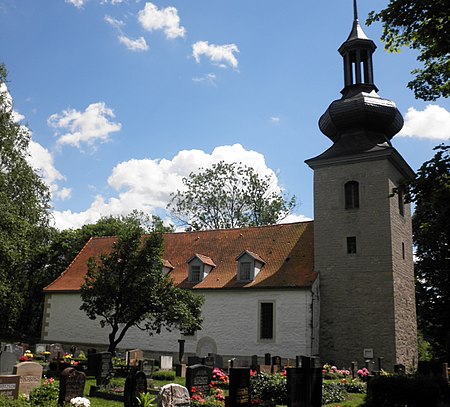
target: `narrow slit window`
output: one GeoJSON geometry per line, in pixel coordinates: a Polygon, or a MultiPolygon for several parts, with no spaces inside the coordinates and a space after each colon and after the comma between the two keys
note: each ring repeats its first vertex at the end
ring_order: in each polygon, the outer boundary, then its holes
{"type": "Polygon", "coordinates": [[[397,192],[398,196],[398,202],[399,212],[401,216],[404,216],[405,214],[405,208],[404,197],[404,193],[402,188],[399,188],[397,192]]]}
{"type": "Polygon", "coordinates": [[[351,237],[347,237],[347,253],[350,254],[356,254],[357,252],[356,237],[352,236],[351,237]]]}
{"type": "Polygon", "coordinates": [[[354,209],[359,208],[359,183],[356,181],[350,181],[345,184],[344,188],[345,194],[345,209],[354,209]]]}
{"type": "Polygon", "coordinates": [[[406,243],[402,242],[402,258],[404,261],[405,257],[405,244],[406,243]]]}

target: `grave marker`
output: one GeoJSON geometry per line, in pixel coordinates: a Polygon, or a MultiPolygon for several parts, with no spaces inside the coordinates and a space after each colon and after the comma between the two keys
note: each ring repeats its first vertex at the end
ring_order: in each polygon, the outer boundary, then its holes
{"type": "Polygon", "coordinates": [[[20,380],[19,376],[15,375],[3,375],[5,376],[0,376],[0,393],[10,399],[16,399],[18,398],[19,390],[19,380],[20,380]]]}
{"type": "Polygon", "coordinates": [[[19,355],[14,351],[13,345],[9,344],[2,344],[0,350],[0,375],[12,375],[14,367],[18,361],[18,357],[21,356],[21,352],[19,355]]]}
{"type": "Polygon", "coordinates": [[[108,381],[113,371],[112,360],[112,356],[110,352],[101,352],[97,353],[88,353],[88,367],[89,373],[96,377],[96,382],[97,386],[105,385],[108,381]]]}
{"type": "Polygon", "coordinates": [[[322,367],[318,358],[301,357],[301,367],[291,368],[286,369],[287,375],[288,407],[320,407],[322,404],[322,367]]]}
{"type": "Polygon", "coordinates": [[[229,378],[229,395],[227,401],[227,406],[232,407],[249,407],[251,403],[250,390],[250,368],[244,367],[239,367],[235,368],[231,368],[229,378]]]}
{"type": "Polygon", "coordinates": [[[144,360],[144,352],[140,349],[133,349],[135,350],[131,350],[126,353],[126,357],[127,365],[135,367],[139,366],[139,363],[144,360]]]}
{"type": "Polygon", "coordinates": [[[127,377],[125,382],[124,397],[124,407],[136,407],[138,404],[137,400],[137,396],[141,393],[147,393],[147,380],[146,375],[141,371],[136,372],[131,372],[127,377]]]}
{"type": "Polygon", "coordinates": [[[186,368],[186,386],[191,396],[194,394],[193,389],[195,389],[195,393],[201,393],[205,396],[208,396],[210,393],[210,388],[209,386],[212,380],[212,369],[206,366],[202,365],[193,365],[186,368]]]}
{"type": "Polygon", "coordinates": [[[163,370],[172,370],[173,366],[173,357],[171,356],[167,356],[161,355],[160,358],[160,369],[163,370]]]}
{"type": "Polygon", "coordinates": [[[188,391],[186,387],[176,384],[171,383],[164,386],[160,389],[158,400],[158,407],[190,407],[190,396],[188,391]]]}
{"type": "Polygon", "coordinates": [[[39,364],[35,362],[21,362],[14,367],[13,374],[14,374],[20,377],[19,382],[19,388],[20,394],[25,394],[28,396],[33,389],[40,386],[42,377],[43,367],[39,364]]]}
{"type": "Polygon", "coordinates": [[[59,395],[58,400],[58,405],[61,406],[68,402],[73,398],[78,397],[83,397],[84,393],[84,389],[86,380],[86,375],[82,372],[77,371],[75,368],[70,367],[63,370],[60,377],[59,395]]]}
{"type": "Polygon", "coordinates": [[[62,358],[65,353],[63,348],[61,344],[57,343],[53,344],[51,344],[49,348],[50,356],[50,360],[62,358]]]}

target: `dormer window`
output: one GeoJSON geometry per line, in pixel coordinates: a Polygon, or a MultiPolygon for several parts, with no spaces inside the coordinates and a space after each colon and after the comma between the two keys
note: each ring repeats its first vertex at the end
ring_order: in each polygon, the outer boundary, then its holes
{"type": "Polygon", "coordinates": [[[174,268],[172,264],[168,260],[164,259],[163,258],[163,262],[162,273],[165,275],[169,274],[174,268]]]}
{"type": "Polygon", "coordinates": [[[240,254],[237,258],[238,263],[237,270],[237,281],[242,282],[246,282],[253,281],[256,277],[259,272],[265,264],[264,260],[259,257],[256,253],[251,252],[247,250],[240,254]]]}
{"type": "Polygon", "coordinates": [[[210,257],[200,254],[196,254],[188,261],[189,269],[188,281],[194,283],[198,283],[202,281],[207,277],[210,272],[216,265],[210,257]]]}

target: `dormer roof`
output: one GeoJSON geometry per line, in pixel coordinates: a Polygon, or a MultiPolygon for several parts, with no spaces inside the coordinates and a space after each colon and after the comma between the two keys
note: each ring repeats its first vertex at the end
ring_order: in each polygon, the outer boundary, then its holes
{"type": "Polygon", "coordinates": [[[244,250],[236,259],[238,261],[242,256],[246,254],[253,258],[253,259],[258,261],[262,263],[263,264],[265,264],[265,261],[257,254],[248,250],[244,250]]]}
{"type": "Polygon", "coordinates": [[[216,267],[216,265],[213,260],[209,257],[205,255],[203,255],[196,253],[195,255],[190,258],[187,262],[189,265],[193,259],[197,258],[204,264],[212,267],[216,267]]]}

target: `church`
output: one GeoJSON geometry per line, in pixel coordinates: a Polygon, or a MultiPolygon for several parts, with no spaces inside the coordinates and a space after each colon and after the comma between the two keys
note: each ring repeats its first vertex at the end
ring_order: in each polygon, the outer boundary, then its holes
{"type": "MultiPolygon", "coordinates": [[[[152,353],[176,355],[179,339],[185,339],[185,354],[204,356],[213,352],[228,357],[246,358],[256,354],[261,357],[266,353],[292,359],[298,356],[319,356],[323,362],[343,368],[356,361],[362,367],[367,360],[383,360],[383,368],[391,372],[398,363],[411,370],[417,366],[417,340],[410,205],[404,201],[401,181],[413,179],[414,172],[390,142],[403,126],[403,119],[394,102],[380,97],[374,81],[372,56],[377,46],[364,33],[359,23],[355,0],[353,25],[349,36],[339,49],[344,65],[344,86],[341,98],[332,102],[319,121],[320,130],[332,141],[332,147],[305,162],[314,172],[314,221],[249,228],[170,233],[164,236],[163,273],[168,273],[179,287],[191,290],[205,297],[202,313],[204,320],[201,330],[189,335],[174,331],[151,336],[137,329],[129,331],[118,347],[125,349],[139,348],[152,353]]],[[[86,316],[80,309],[81,302],[79,291],[87,271],[87,259],[111,252],[115,237],[91,238],[61,276],[45,288],[45,302],[41,340],[89,347],[107,345],[108,330],[86,316]]]]}

